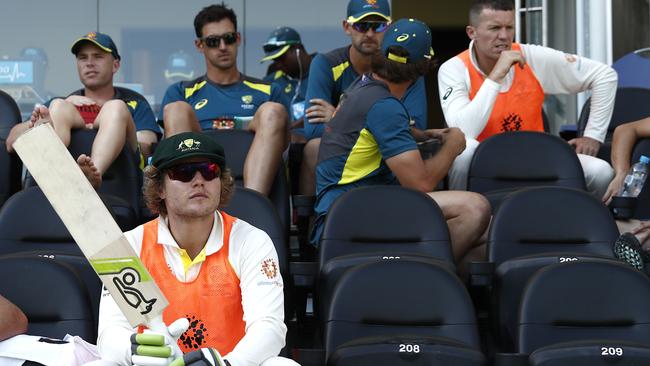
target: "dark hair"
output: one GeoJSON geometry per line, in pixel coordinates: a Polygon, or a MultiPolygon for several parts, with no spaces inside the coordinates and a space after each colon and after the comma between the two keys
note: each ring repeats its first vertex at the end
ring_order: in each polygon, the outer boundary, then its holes
{"type": "Polygon", "coordinates": [[[194,21],[194,25],[195,31],[197,38],[202,38],[202,29],[206,24],[214,22],[218,22],[224,19],[228,19],[233,23],[236,32],[237,28],[237,20],[236,15],[232,9],[227,7],[223,1],[221,4],[217,4],[208,6],[203,8],[195,17],[194,21]]]}
{"type": "Polygon", "coordinates": [[[476,25],[478,22],[478,18],[483,10],[487,9],[505,11],[511,11],[515,9],[513,0],[474,0],[470,6],[469,15],[469,19],[470,25],[476,25]]]}
{"type": "MultiPolygon", "coordinates": [[[[372,56],[371,63],[371,70],[383,79],[395,83],[399,83],[416,80],[420,77],[432,72],[436,66],[436,62],[432,59],[424,59],[414,63],[402,63],[390,60],[384,56],[381,52],[377,52],[372,56]]],[[[408,57],[407,51],[400,47],[390,46],[387,51],[397,56],[408,57]]]]}
{"type": "MultiPolygon", "coordinates": [[[[162,191],[164,174],[165,170],[162,171],[149,164],[144,170],[143,194],[146,205],[152,213],[157,214],[167,215],[167,211],[164,200],[160,196],[160,192],[162,191]]],[[[230,201],[234,193],[234,179],[232,178],[230,170],[226,168],[220,173],[221,187],[219,209],[225,207],[230,201]]]]}

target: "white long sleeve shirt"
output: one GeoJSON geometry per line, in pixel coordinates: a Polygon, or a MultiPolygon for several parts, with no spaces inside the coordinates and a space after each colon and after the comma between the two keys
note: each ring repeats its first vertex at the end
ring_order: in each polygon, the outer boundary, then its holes
{"type": "MultiPolygon", "coordinates": [[[[233,366],[257,366],[270,357],[277,356],[284,345],[287,328],[284,322],[284,303],[282,278],[279,274],[271,279],[265,274],[263,263],[268,260],[278,262],[278,258],[273,243],[267,234],[238,218],[232,226],[230,238],[229,261],[240,281],[245,328],[245,335],[231,352],[223,357],[233,366]]],[[[103,359],[112,361],[122,365],[130,365],[130,335],[137,330],[132,328],[109,293],[104,289],[100,303],[98,334],[97,344],[103,359]]],[[[195,261],[185,271],[180,249],[170,232],[165,218],[161,217],[158,226],[158,245],[164,245],[164,256],[168,266],[179,281],[190,282],[196,279],[204,261],[195,261]]],[[[217,211],[211,233],[204,248],[206,257],[221,250],[223,241],[222,218],[217,211]]],[[[142,248],[143,229],[142,225],[124,234],[139,256],[142,248]]],[[[171,302],[176,299],[167,299],[171,302]]]]}
{"type": "MultiPolygon", "coordinates": [[[[521,49],[526,61],[546,94],[573,94],[587,90],[591,90],[591,108],[584,135],[600,142],[604,140],[613,111],[617,84],[617,74],[612,68],[602,63],[586,58],[561,52],[550,48],[535,45],[521,44],[521,49]]],[[[438,75],[438,81],[441,106],[448,126],[460,128],[468,138],[476,139],[486,126],[496,99],[500,92],[507,92],[512,85],[514,74],[512,67],[501,83],[493,82],[478,66],[474,52],[470,52],[470,59],[475,68],[484,76],[485,80],[473,100],[469,100],[470,78],[466,65],[457,57],[453,57],[441,66],[438,75]]],[[[469,46],[470,50],[474,50],[472,41],[469,46]]]]}

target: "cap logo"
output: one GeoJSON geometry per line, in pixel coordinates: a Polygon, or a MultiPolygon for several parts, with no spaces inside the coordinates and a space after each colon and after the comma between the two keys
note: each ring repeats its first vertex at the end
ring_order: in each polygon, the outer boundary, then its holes
{"type": "Polygon", "coordinates": [[[177,150],[179,150],[182,152],[198,150],[200,148],[201,142],[197,140],[190,138],[191,139],[186,139],[180,142],[179,146],[178,146],[177,150]]]}
{"type": "Polygon", "coordinates": [[[95,40],[97,35],[96,36],[96,32],[90,32],[86,34],[85,38],[87,38],[91,40],[95,40]]]}
{"type": "Polygon", "coordinates": [[[253,96],[251,95],[245,95],[241,97],[242,102],[246,104],[251,104],[253,100],[253,96]]]}
{"type": "Polygon", "coordinates": [[[366,0],[366,3],[372,7],[374,8],[378,8],[377,3],[376,5],[377,1],[378,0],[366,0]]]}
{"type": "Polygon", "coordinates": [[[403,42],[409,39],[409,34],[403,33],[395,39],[397,40],[395,41],[399,42],[403,42]]]}

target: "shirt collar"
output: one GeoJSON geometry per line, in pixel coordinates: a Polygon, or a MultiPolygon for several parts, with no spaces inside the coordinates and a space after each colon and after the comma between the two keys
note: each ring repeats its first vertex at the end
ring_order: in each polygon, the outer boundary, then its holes
{"type": "MultiPolygon", "coordinates": [[[[214,214],[215,218],[211,231],[206,244],[204,247],[205,255],[208,256],[215,253],[220,250],[223,245],[224,240],[223,235],[223,220],[220,212],[216,210],[214,214]]],[[[178,251],[181,249],[173,237],[169,229],[168,223],[168,219],[166,216],[160,215],[158,227],[158,237],[157,244],[163,245],[174,248],[178,251]]]]}

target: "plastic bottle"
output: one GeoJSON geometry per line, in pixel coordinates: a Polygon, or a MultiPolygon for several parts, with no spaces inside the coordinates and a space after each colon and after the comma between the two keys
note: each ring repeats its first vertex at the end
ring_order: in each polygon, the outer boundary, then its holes
{"type": "Polygon", "coordinates": [[[619,192],[619,196],[626,197],[637,197],[641,191],[648,174],[648,164],[650,163],[650,159],[646,156],[642,155],[640,158],[639,162],[633,165],[624,180],[623,186],[619,192]]]}

